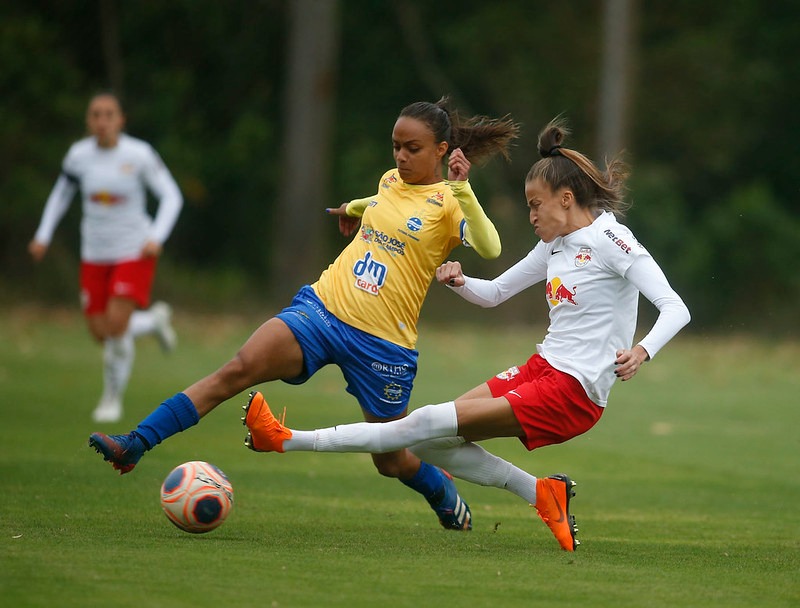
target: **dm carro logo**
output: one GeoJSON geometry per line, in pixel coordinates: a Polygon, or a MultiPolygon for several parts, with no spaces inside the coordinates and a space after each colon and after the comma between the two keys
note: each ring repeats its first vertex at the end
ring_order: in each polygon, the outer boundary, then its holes
{"type": "Polygon", "coordinates": [[[353,267],[353,273],[355,277],[354,287],[376,296],[378,295],[380,288],[384,285],[388,270],[386,265],[374,259],[371,252],[367,252],[364,257],[356,261],[353,267]]]}

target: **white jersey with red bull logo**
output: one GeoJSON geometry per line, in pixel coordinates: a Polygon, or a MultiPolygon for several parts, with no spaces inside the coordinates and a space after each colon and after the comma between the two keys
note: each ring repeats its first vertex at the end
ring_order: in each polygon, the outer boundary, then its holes
{"type": "Polygon", "coordinates": [[[590,225],[547,243],[541,242],[522,260],[492,281],[467,277],[465,286],[453,289],[467,300],[485,307],[495,306],[540,281],[546,281],[545,294],[550,310],[547,334],[536,350],[553,367],[578,379],[591,400],[604,407],[616,377],[614,373],[617,349],[631,349],[636,328],[639,292],[646,296],[659,310],[659,318],[650,332],[639,342],[652,358],[688,321],[688,312],[680,297],[671,288],[659,266],[626,226],[620,224],[612,213],[604,212],[590,225]]]}
{"type": "Polygon", "coordinates": [[[82,192],[81,245],[81,259],[86,262],[111,263],[137,259],[146,240],[164,243],[173,229],[183,203],[180,191],[172,176],[155,151],[148,143],[121,133],[116,146],[108,149],[99,147],[94,136],[82,139],[71,146],[62,164],[62,171],[47,201],[35,239],[48,245],[60,220],[69,207],[77,189],[82,192]],[[159,200],[155,220],[147,212],[147,187],[159,200]]]}

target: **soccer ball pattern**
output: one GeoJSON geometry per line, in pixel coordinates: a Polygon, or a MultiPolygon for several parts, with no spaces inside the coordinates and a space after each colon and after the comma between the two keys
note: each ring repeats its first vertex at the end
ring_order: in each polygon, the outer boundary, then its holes
{"type": "Polygon", "coordinates": [[[217,467],[209,463],[201,461],[192,461],[181,464],[172,470],[162,484],[160,497],[162,507],[168,519],[179,528],[189,533],[205,533],[218,527],[224,522],[232,507],[233,501],[233,491],[232,486],[226,475],[217,467]]]}

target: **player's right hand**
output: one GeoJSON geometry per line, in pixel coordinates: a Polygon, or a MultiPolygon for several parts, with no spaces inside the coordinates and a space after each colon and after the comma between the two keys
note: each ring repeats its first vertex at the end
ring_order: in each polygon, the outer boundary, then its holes
{"type": "Polygon", "coordinates": [[[357,229],[361,219],[360,217],[347,216],[346,210],[348,203],[343,203],[339,208],[326,208],[326,213],[338,216],[338,224],[340,232],[343,236],[348,237],[352,235],[357,229]]]}
{"type": "Polygon", "coordinates": [[[44,257],[48,249],[48,245],[32,239],[28,246],[28,251],[31,256],[35,262],[40,262],[44,257]]]}
{"type": "Polygon", "coordinates": [[[451,287],[462,287],[465,283],[465,279],[462,271],[460,262],[456,261],[447,261],[436,269],[436,278],[439,283],[447,285],[451,287]]]}

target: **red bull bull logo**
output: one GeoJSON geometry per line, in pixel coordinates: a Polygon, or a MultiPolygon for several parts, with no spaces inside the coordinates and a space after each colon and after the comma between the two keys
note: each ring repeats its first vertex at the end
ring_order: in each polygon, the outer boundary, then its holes
{"type": "Polygon", "coordinates": [[[124,201],[124,197],[107,191],[98,191],[92,193],[89,198],[92,202],[103,205],[113,205],[124,201]]]}
{"type": "Polygon", "coordinates": [[[591,248],[587,247],[581,247],[575,257],[575,266],[580,268],[585,266],[592,260],[591,253],[591,248]]]}
{"type": "Polygon", "coordinates": [[[575,305],[577,305],[575,298],[577,288],[575,286],[571,292],[563,283],[560,278],[555,277],[546,284],[546,296],[551,306],[555,307],[562,303],[569,303],[575,305]]]}
{"type": "Polygon", "coordinates": [[[508,381],[512,380],[515,376],[519,374],[519,368],[516,366],[512,366],[512,367],[500,373],[496,374],[496,377],[501,380],[508,381]]]}

